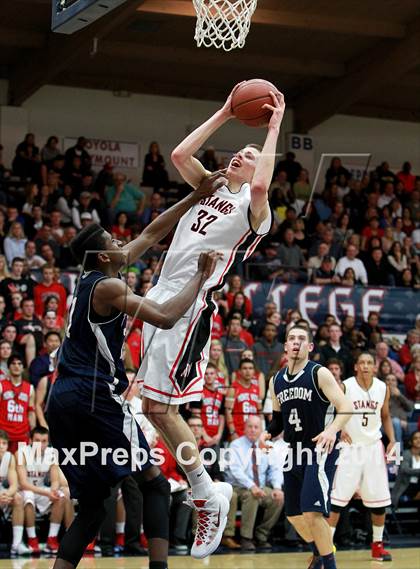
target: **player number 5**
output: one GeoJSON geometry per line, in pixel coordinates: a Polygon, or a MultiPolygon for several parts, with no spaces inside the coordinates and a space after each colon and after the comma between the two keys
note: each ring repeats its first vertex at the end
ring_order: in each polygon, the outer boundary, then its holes
{"type": "Polygon", "coordinates": [[[298,416],[297,408],[292,408],[289,417],[289,423],[290,425],[294,425],[295,429],[295,432],[302,431],[301,421],[298,416]]]}
{"type": "Polygon", "coordinates": [[[368,426],[368,415],[367,413],[363,413],[361,426],[362,425],[364,427],[368,426]]]}

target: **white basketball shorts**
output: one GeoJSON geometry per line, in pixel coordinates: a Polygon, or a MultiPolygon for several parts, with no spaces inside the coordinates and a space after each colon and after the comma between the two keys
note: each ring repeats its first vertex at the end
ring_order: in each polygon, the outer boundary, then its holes
{"type": "Polygon", "coordinates": [[[369,508],[381,508],[391,504],[388,475],[383,444],[380,440],[370,445],[346,445],[341,448],[331,494],[331,503],[337,506],[346,506],[356,492],[360,495],[364,505],[369,508]]]}
{"type": "MultiPolygon", "coordinates": [[[[205,372],[208,361],[213,318],[217,311],[217,305],[212,299],[212,293],[204,290],[199,293],[195,302],[185,315],[177,322],[173,328],[166,330],[145,323],[143,327],[141,354],[141,364],[137,375],[142,391],[142,395],[154,400],[171,405],[177,405],[200,400],[202,393],[205,372]]],[[[146,297],[161,304],[179,293],[180,289],[161,279],[149,292],[146,297]]]]}

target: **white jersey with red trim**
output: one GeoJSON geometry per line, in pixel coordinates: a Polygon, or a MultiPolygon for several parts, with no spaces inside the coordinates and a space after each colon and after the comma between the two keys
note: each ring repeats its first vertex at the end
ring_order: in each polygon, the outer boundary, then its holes
{"type": "Polygon", "coordinates": [[[204,251],[215,250],[223,253],[223,259],[217,263],[217,267],[213,275],[205,284],[205,289],[219,288],[223,283],[224,278],[233,263],[244,260],[250,256],[263,236],[271,229],[271,214],[266,218],[256,232],[252,230],[249,218],[250,214],[251,190],[249,183],[243,183],[238,193],[232,193],[227,186],[223,186],[210,197],[205,198],[191,208],[180,220],[163,265],[161,273],[161,278],[181,288],[193,277],[197,269],[197,264],[200,253],[204,251]]]}
{"type": "Polygon", "coordinates": [[[353,407],[353,413],[350,419],[345,426],[345,431],[350,435],[353,444],[358,445],[363,444],[367,445],[372,444],[381,439],[381,429],[382,425],[381,412],[386,396],[386,384],[374,376],[371,387],[367,390],[360,386],[355,376],[344,380],[345,392],[347,398],[351,400],[353,407]]]}
{"type": "Polygon", "coordinates": [[[53,464],[57,464],[56,455],[54,449],[48,446],[42,454],[40,447],[38,451],[38,445],[27,445],[22,450],[26,463],[27,478],[29,483],[38,486],[44,487],[49,486],[48,479],[48,475],[53,464]]]}

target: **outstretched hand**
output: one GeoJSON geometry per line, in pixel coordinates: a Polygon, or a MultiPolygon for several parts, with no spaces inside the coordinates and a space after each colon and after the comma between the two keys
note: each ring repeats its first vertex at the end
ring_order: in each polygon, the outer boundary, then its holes
{"type": "Polygon", "coordinates": [[[200,184],[197,189],[193,192],[193,196],[198,203],[202,198],[203,199],[212,195],[219,189],[228,183],[228,181],[225,175],[227,169],[223,169],[215,172],[210,175],[203,178],[200,184]]]}
{"type": "Polygon", "coordinates": [[[274,92],[270,91],[270,95],[274,104],[264,104],[262,108],[272,111],[272,114],[267,128],[275,128],[279,130],[284,115],[285,109],[285,103],[284,96],[281,92],[278,98],[274,92]]]}

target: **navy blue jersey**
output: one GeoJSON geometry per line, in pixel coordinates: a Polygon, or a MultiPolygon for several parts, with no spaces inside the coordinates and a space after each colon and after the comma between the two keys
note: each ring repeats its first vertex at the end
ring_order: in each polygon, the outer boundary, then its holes
{"type": "Polygon", "coordinates": [[[284,431],[284,440],[294,447],[298,443],[302,443],[303,448],[316,446],[312,439],[325,429],[327,425],[334,420],[333,407],[318,386],[317,370],[322,366],[309,360],[304,368],[295,375],[291,375],[287,367],[278,371],[274,378],[274,390],[280,404],[283,417],[284,431]]]}
{"type": "Polygon", "coordinates": [[[118,313],[109,317],[103,317],[95,313],[92,304],[93,292],[97,283],[107,278],[101,271],[91,271],[83,274],[80,278],[76,287],[75,294],[69,313],[69,319],[65,338],[60,352],[58,366],[59,377],[78,377],[88,380],[104,381],[114,386],[113,390],[116,394],[120,394],[127,388],[128,383],[122,358],[122,354],[125,336],[126,314],[118,313]]]}

